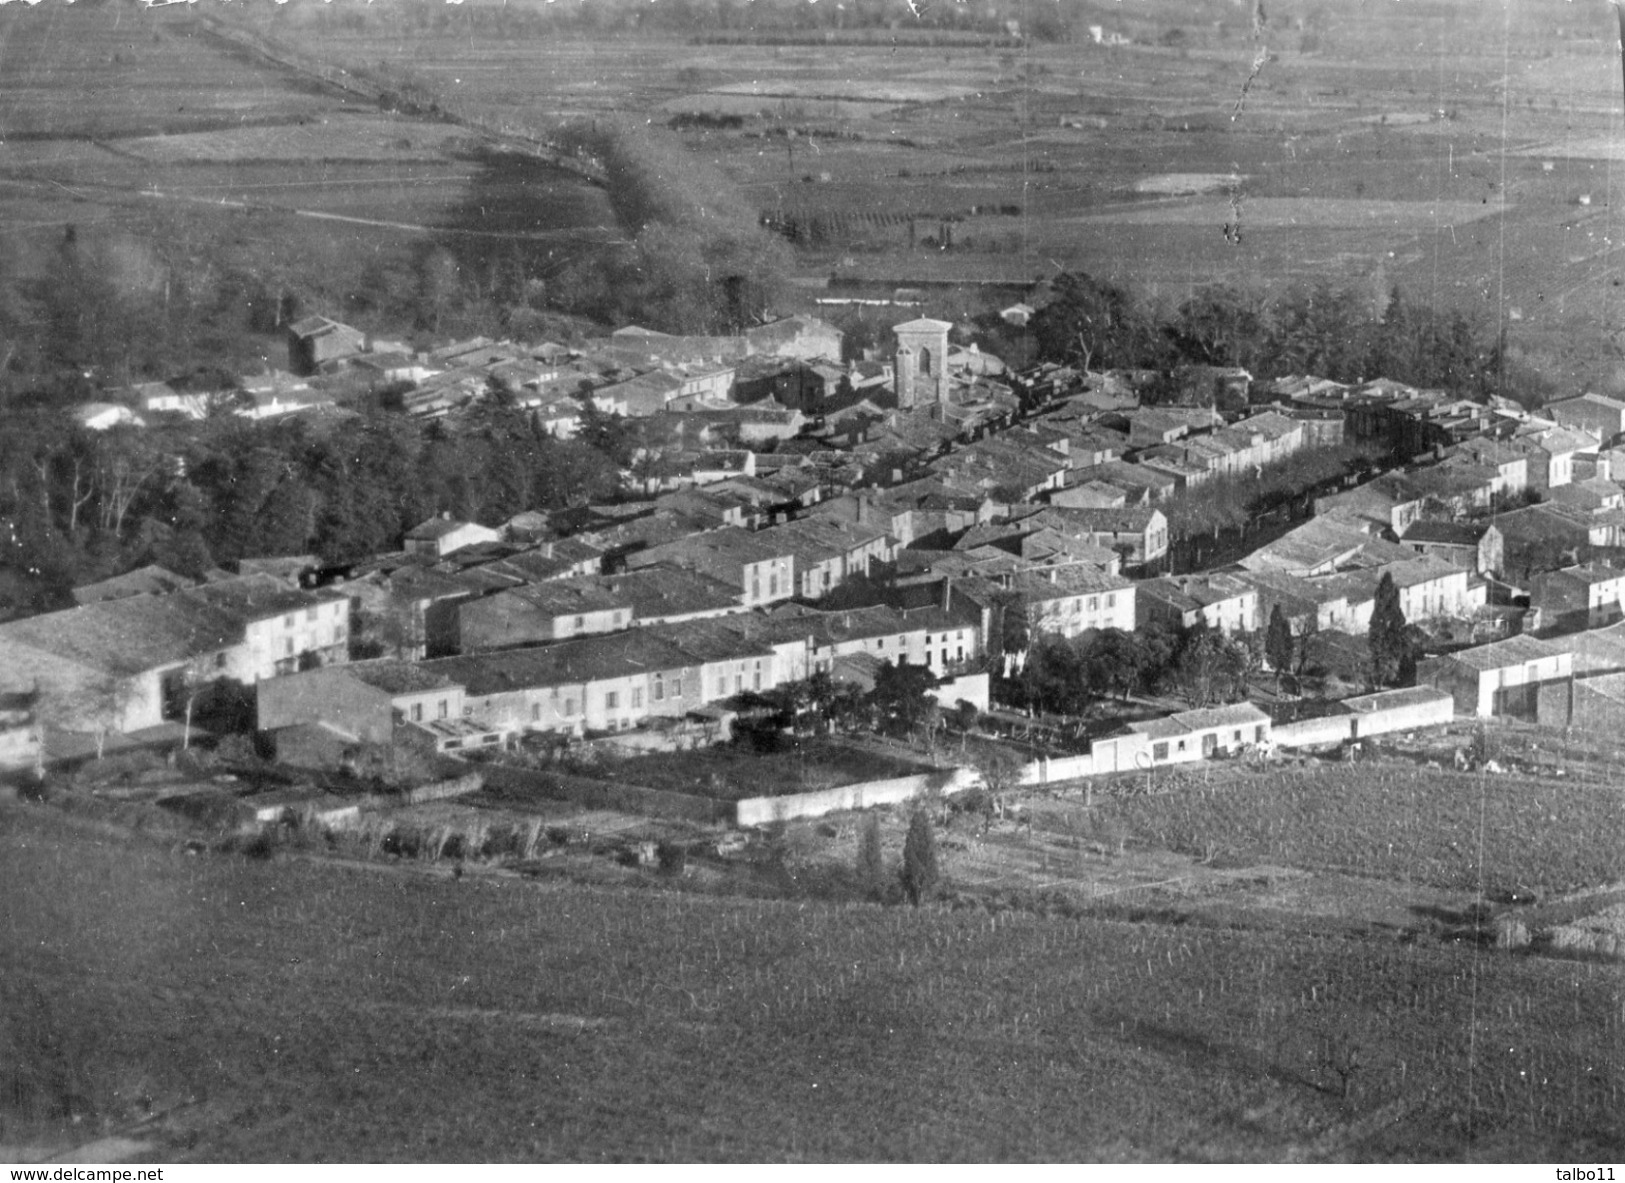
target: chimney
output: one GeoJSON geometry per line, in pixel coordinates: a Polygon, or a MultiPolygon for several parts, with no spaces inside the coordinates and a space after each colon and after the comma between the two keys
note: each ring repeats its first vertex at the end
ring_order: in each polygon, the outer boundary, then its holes
{"type": "Polygon", "coordinates": [[[952,577],[945,577],[943,581],[943,586],[941,607],[945,613],[951,609],[952,595],[952,577]]]}

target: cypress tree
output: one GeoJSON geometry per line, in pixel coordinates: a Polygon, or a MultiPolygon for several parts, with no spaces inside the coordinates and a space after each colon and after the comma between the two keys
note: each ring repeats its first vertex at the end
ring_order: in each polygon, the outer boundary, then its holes
{"type": "Polygon", "coordinates": [[[1373,610],[1368,633],[1370,676],[1373,687],[1392,686],[1397,680],[1408,655],[1407,621],[1400,604],[1399,592],[1390,574],[1384,573],[1376,589],[1373,610]]]}
{"type": "Polygon", "coordinates": [[[1276,682],[1279,689],[1282,674],[1290,668],[1294,645],[1290,626],[1278,603],[1272,607],[1268,622],[1265,643],[1266,656],[1276,676],[1276,682]]]}
{"type": "Polygon", "coordinates": [[[857,856],[857,874],[860,886],[867,896],[879,902],[884,901],[885,889],[884,862],[878,816],[871,811],[864,824],[857,856]]]}
{"type": "Polygon", "coordinates": [[[936,840],[929,816],[922,809],[913,815],[906,837],[903,851],[902,884],[910,903],[916,906],[934,895],[940,876],[936,840]]]}

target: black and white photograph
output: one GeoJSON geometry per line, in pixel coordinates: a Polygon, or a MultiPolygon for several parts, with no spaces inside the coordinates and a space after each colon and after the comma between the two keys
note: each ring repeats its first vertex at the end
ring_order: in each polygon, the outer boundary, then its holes
{"type": "Polygon", "coordinates": [[[1575,1183],[1613,1183],[1625,1154],[1625,0],[0,0],[0,1158],[11,1178],[195,1183],[256,1164],[1455,1164],[1575,1183]]]}

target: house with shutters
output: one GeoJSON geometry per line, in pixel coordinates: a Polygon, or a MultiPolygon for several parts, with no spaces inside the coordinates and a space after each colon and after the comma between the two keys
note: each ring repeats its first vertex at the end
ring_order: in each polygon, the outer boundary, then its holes
{"type": "Polygon", "coordinates": [[[1226,634],[1255,631],[1261,627],[1258,589],[1237,576],[1216,572],[1206,574],[1158,577],[1135,584],[1136,619],[1139,624],[1158,619],[1179,628],[1193,628],[1199,623],[1226,634]]]}
{"type": "Polygon", "coordinates": [[[428,661],[419,667],[431,675],[441,676],[464,688],[464,711],[496,727],[580,735],[632,729],[651,717],[679,717],[704,704],[699,664],[694,657],[645,629],[636,629],[550,645],[428,661]]]}

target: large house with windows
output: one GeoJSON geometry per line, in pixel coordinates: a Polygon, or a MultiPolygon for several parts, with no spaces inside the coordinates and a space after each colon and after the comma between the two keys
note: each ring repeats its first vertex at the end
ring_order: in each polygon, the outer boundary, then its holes
{"type": "Polygon", "coordinates": [[[637,569],[663,563],[699,572],[740,590],[744,607],[751,608],[793,598],[797,593],[794,550],[789,540],[774,537],[772,531],[753,532],[736,527],[728,527],[645,547],[625,557],[629,568],[637,569]]]}
{"type": "Polygon", "coordinates": [[[339,592],[301,590],[269,575],[252,575],[159,595],[140,595],[99,602],[0,624],[0,664],[15,681],[34,686],[52,721],[70,730],[129,733],[183,717],[188,699],[200,684],[221,679],[254,685],[307,668],[348,661],[350,600],[339,592]]]}
{"type": "Polygon", "coordinates": [[[463,711],[502,729],[580,733],[629,730],[652,716],[678,717],[704,703],[699,659],[646,630],[641,629],[538,647],[423,662],[420,668],[464,687],[463,711]]]}

